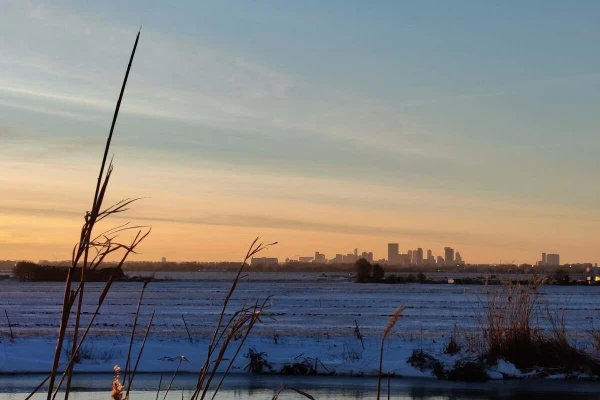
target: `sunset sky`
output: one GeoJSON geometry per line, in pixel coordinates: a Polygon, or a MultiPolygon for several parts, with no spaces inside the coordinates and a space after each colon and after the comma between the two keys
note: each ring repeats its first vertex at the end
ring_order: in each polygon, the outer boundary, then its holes
{"type": "Polygon", "coordinates": [[[92,3],[75,1],[0,1],[0,259],[68,259],[91,201],[105,139],[136,32],[143,27],[113,142],[115,171],[107,202],[142,196],[126,219],[152,225],[152,233],[133,260],[239,260],[255,236],[280,243],[264,255],[282,258],[306,255],[374,251],[376,259],[386,257],[387,242],[399,242],[401,252],[420,247],[440,256],[445,245],[455,247],[467,262],[536,262],[542,252],[560,253],[562,262],[600,262],[600,54],[598,50],[600,2],[594,1],[265,1],[223,2],[108,1],[92,3]]]}

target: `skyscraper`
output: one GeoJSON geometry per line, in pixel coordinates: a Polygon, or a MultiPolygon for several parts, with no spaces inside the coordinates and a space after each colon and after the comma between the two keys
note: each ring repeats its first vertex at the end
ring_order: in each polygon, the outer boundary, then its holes
{"type": "Polygon", "coordinates": [[[314,262],[317,263],[324,263],[326,262],[326,258],[325,255],[317,251],[318,252],[315,252],[314,262]]]}
{"type": "Polygon", "coordinates": [[[397,243],[388,243],[388,264],[394,265],[398,264],[399,260],[399,244],[397,243]]]}
{"type": "Polygon", "coordinates": [[[408,254],[409,264],[414,264],[414,255],[412,250],[408,250],[408,254]]]}
{"type": "Polygon", "coordinates": [[[560,258],[559,254],[547,254],[546,257],[546,265],[551,266],[559,266],[560,264],[560,258]]]}
{"type": "Polygon", "coordinates": [[[418,248],[417,251],[416,260],[416,264],[420,266],[423,265],[423,250],[422,248],[418,248]]]}
{"type": "Polygon", "coordinates": [[[547,257],[546,253],[542,253],[542,265],[546,265],[547,261],[547,257]]]}
{"type": "Polygon", "coordinates": [[[435,259],[433,255],[432,250],[428,250],[427,253],[427,264],[430,265],[434,265],[435,263],[435,259]]]}
{"type": "Polygon", "coordinates": [[[461,256],[460,252],[456,252],[455,260],[455,264],[460,265],[464,265],[464,262],[461,256]]]}
{"type": "Polygon", "coordinates": [[[454,249],[450,247],[445,247],[445,257],[444,257],[446,266],[447,265],[453,265],[454,263],[454,249]]]}

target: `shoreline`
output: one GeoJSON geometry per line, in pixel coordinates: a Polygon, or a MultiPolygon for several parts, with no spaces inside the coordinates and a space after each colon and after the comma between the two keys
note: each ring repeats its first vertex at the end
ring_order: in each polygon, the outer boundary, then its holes
{"type": "MultiPolygon", "coordinates": [[[[249,337],[243,346],[229,373],[241,376],[324,376],[376,378],[378,373],[378,356],[380,339],[377,335],[364,338],[364,351],[359,341],[341,337],[325,339],[314,337],[285,337],[276,344],[268,337],[249,337]],[[261,374],[249,369],[251,350],[262,355],[266,367],[261,374]]],[[[428,343],[423,346],[396,336],[387,342],[384,351],[383,374],[398,379],[426,378],[441,381],[483,382],[487,381],[526,380],[530,381],[555,380],[599,381],[600,376],[592,376],[580,371],[554,371],[541,369],[525,372],[518,370],[513,364],[501,359],[494,365],[479,364],[488,378],[472,380],[468,376],[464,379],[448,379],[448,374],[455,370],[459,364],[475,363],[473,355],[464,351],[454,355],[444,354],[444,343],[428,343]],[[448,372],[442,380],[436,377],[434,364],[415,364],[408,361],[420,349],[448,372]]],[[[148,340],[138,370],[139,374],[173,374],[181,355],[190,361],[181,363],[178,374],[197,375],[205,358],[208,340],[169,340],[154,338],[148,340]]],[[[55,339],[49,337],[10,340],[2,339],[0,346],[0,376],[32,375],[47,374],[50,369],[51,355],[55,346],[55,339]]],[[[75,365],[74,372],[78,374],[112,374],[114,365],[125,366],[129,338],[122,335],[119,339],[90,337],[85,359],[75,365]]],[[[224,357],[231,357],[239,344],[235,341],[224,357]]],[[[136,340],[133,347],[132,357],[137,357],[140,343],[136,340]]],[[[226,365],[222,365],[218,371],[222,374],[226,365]]]]}

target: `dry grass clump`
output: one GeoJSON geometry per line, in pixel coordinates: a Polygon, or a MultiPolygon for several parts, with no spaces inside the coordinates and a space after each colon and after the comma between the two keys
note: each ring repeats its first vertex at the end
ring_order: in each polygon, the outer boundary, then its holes
{"type": "Polygon", "coordinates": [[[119,366],[115,364],[114,369],[114,373],[112,387],[111,398],[114,400],[127,400],[123,398],[123,396],[124,386],[121,384],[120,379],[120,374],[121,370],[119,366]]]}
{"type": "Polygon", "coordinates": [[[575,347],[569,342],[566,332],[565,314],[566,306],[560,311],[551,311],[546,302],[545,316],[549,324],[549,329],[545,332],[532,322],[539,316],[541,304],[538,300],[535,286],[508,285],[504,288],[488,294],[486,302],[481,302],[483,312],[479,322],[482,341],[478,343],[481,357],[489,363],[494,364],[501,358],[513,363],[516,367],[523,371],[529,371],[540,368],[552,370],[556,372],[567,372],[580,371],[596,374],[600,373],[600,365],[586,354],[575,347]]]}
{"type": "Polygon", "coordinates": [[[485,321],[484,337],[487,341],[488,357],[495,359],[499,356],[517,356],[520,352],[529,350],[538,336],[538,331],[531,326],[532,317],[536,309],[537,298],[535,292],[526,287],[509,285],[505,290],[497,290],[489,294],[483,308],[485,321]]]}

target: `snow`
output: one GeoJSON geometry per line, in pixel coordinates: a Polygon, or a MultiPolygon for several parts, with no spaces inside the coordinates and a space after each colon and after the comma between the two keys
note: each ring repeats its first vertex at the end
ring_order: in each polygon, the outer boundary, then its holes
{"type": "MultiPolygon", "coordinates": [[[[368,338],[364,339],[365,349],[358,343],[350,344],[347,339],[338,337],[324,340],[317,340],[301,337],[289,337],[283,342],[275,344],[272,339],[261,337],[254,337],[247,340],[233,366],[232,373],[242,373],[250,360],[242,356],[251,348],[259,352],[264,352],[266,360],[272,364],[273,371],[280,371],[284,365],[302,361],[308,357],[312,366],[316,359],[320,360],[316,364],[318,373],[326,374],[335,372],[336,375],[376,375],[379,361],[379,338],[368,338]]],[[[190,361],[181,363],[180,372],[198,372],[204,362],[208,344],[207,340],[190,342],[186,340],[151,339],[146,344],[140,363],[139,372],[151,372],[172,373],[178,364],[179,356],[184,356],[190,361]]],[[[1,340],[2,352],[0,356],[0,373],[34,372],[45,373],[49,371],[55,346],[55,340],[30,338],[18,340],[1,340]]],[[[129,342],[126,337],[115,338],[93,339],[85,344],[85,355],[91,355],[91,359],[85,359],[75,367],[77,372],[110,372],[115,364],[125,366],[129,342]]],[[[403,341],[397,341],[392,345],[387,345],[384,357],[384,371],[397,375],[412,377],[431,377],[431,373],[419,371],[406,363],[406,359],[411,355],[413,348],[403,341]]],[[[238,342],[234,342],[225,357],[230,358],[237,347],[238,342]]],[[[136,359],[140,345],[139,340],[134,347],[132,358],[136,359]]],[[[220,371],[221,373],[228,363],[224,362],[220,371]]]]}
{"type": "Polygon", "coordinates": [[[503,376],[516,377],[520,377],[524,374],[518,369],[517,369],[515,365],[505,360],[500,359],[497,364],[494,368],[490,368],[490,371],[494,371],[499,373],[503,376]]]}
{"type": "MultiPolygon", "coordinates": [[[[432,377],[431,372],[418,370],[405,362],[415,350],[422,349],[441,361],[446,368],[452,367],[461,354],[453,357],[444,354],[443,350],[456,325],[458,335],[475,329],[481,299],[485,298],[486,287],[480,286],[406,284],[402,285],[354,284],[340,275],[323,279],[317,274],[256,274],[240,284],[230,304],[230,311],[273,295],[268,308],[246,342],[233,366],[232,373],[244,373],[249,360],[243,356],[250,348],[264,353],[276,372],[285,365],[308,358],[313,363],[317,358],[317,372],[341,375],[376,375],[378,367],[381,334],[391,313],[401,304],[408,307],[385,343],[383,371],[406,377],[432,377]],[[353,331],[357,321],[364,339],[362,344],[353,331]]],[[[209,338],[214,328],[222,302],[231,284],[230,275],[220,274],[217,280],[213,276],[197,281],[152,282],[147,288],[138,324],[133,356],[135,358],[151,313],[156,310],[154,322],[138,371],[171,373],[176,369],[178,356],[184,356],[190,361],[181,363],[180,371],[197,373],[205,360],[209,338]],[[190,344],[183,322],[183,314],[193,340],[190,344]]],[[[7,310],[16,339],[9,340],[5,322],[0,323],[0,373],[29,372],[48,372],[53,355],[64,287],[62,283],[24,283],[13,281],[0,281],[0,310],[7,310]]],[[[142,283],[115,283],[84,345],[85,352],[91,356],[75,366],[76,372],[111,372],[114,364],[125,365],[131,329],[142,283]]],[[[567,324],[571,336],[585,344],[584,328],[589,322],[589,300],[596,287],[543,287],[538,295],[553,306],[562,307],[565,298],[569,298],[567,324]]],[[[84,325],[90,320],[103,284],[87,284],[82,320],[84,325]]],[[[490,378],[499,379],[504,376],[519,377],[523,375],[511,364],[502,360],[488,371],[490,378]]],[[[226,357],[231,356],[238,342],[234,342],[226,357]]]]}

